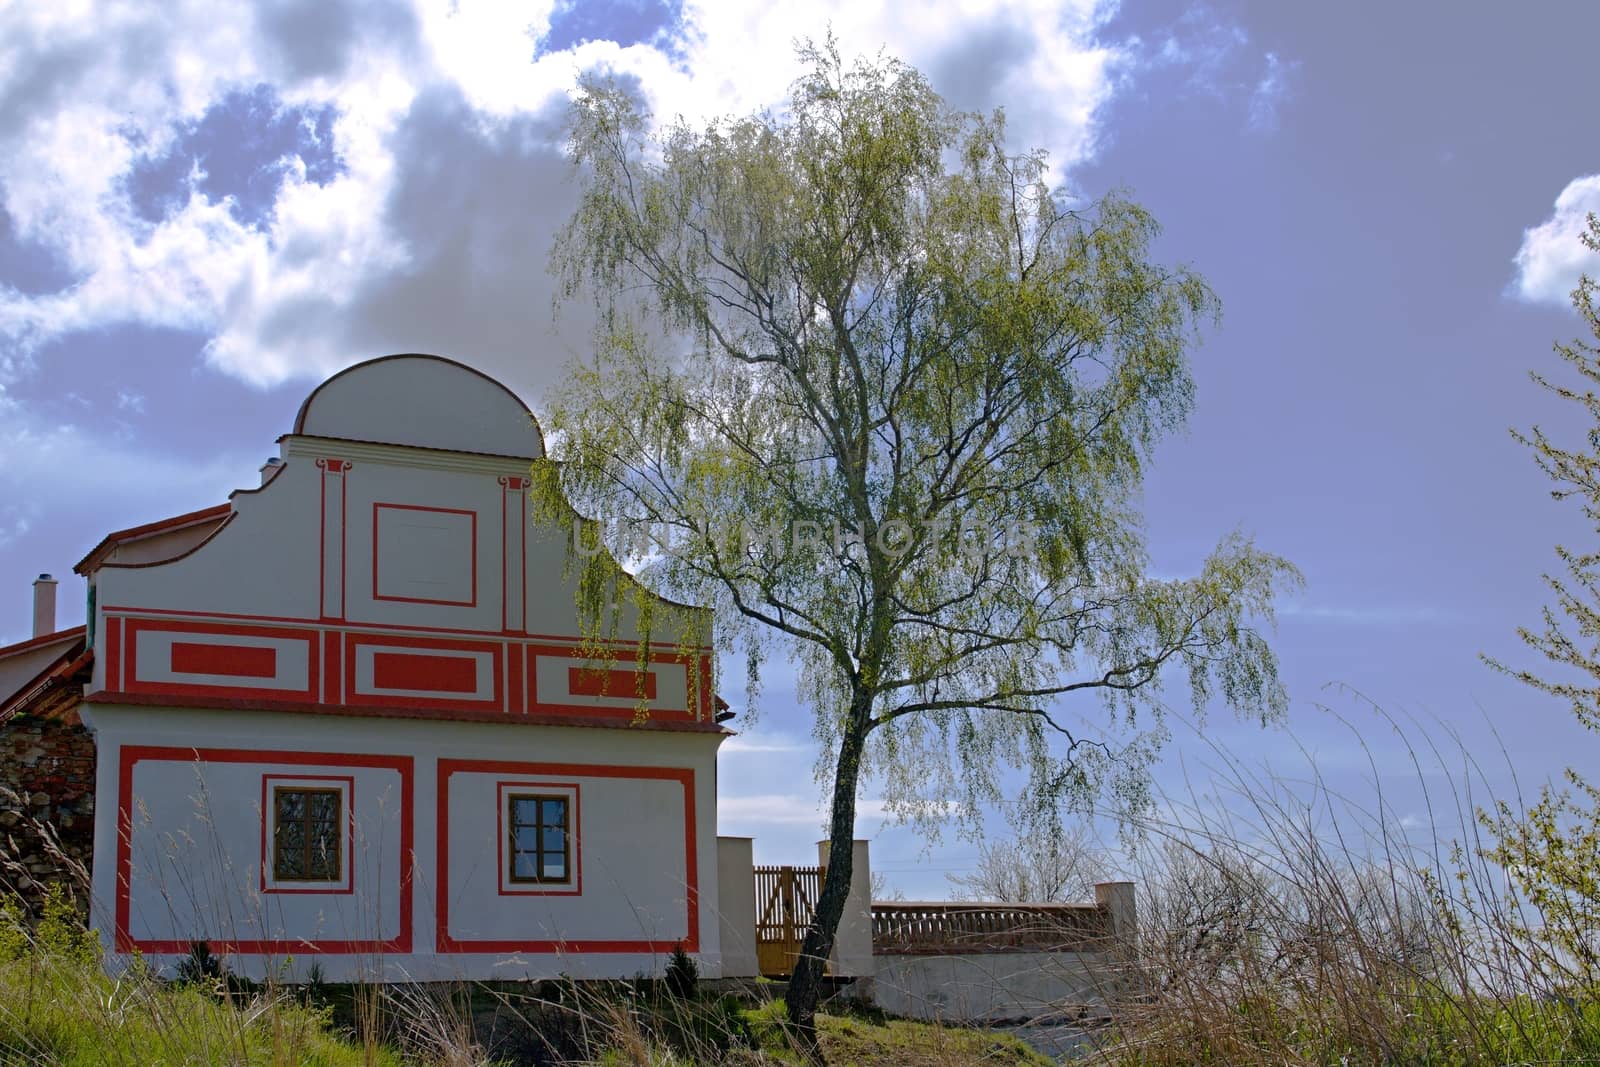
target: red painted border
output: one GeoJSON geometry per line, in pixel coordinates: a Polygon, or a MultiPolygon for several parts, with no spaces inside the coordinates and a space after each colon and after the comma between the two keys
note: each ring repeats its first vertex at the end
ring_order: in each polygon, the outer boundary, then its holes
{"type": "Polygon", "coordinates": [[[699,908],[697,864],[695,774],[690,768],[540,763],[486,760],[440,759],[437,766],[438,831],[436,905],[436,948],[439,953],[504,952],[549,953],[669,953],[679,941],[621,940],[536,940],[456,939],[449,935],[449,778],[456,773],[483,773],[523,777],[630,778],[680,782],[684,791],[685,863],[687,936],[682,942],[687,952],[699,950],[699,908]]]}
{"type": "Polygon", "coordinates": [[[222,698],[237,698],[256,693],[271,698],[317,700],[320,681],[320,638],[317,630],[244,626],[228,626],[180,621],[128,618],[125,622],[122,638],[125,651],[119,649],[114,656],[119,664],[124,660],[135,665],[130,677],[122,678],[123,691],[175,695],[201,695],[222,698]],[[285,689],[276,687],[226,686],[170,681],[148,681],[137,678],[137,645],[139,635],[144,632],[256,637],[305,641],[307,648],[307,675],[305,688],[285,689]]]}
{"type": "MultiPolygon", "coordinates": [[[[528,644],[527,648],[530,662],[527,677],[528,713],[562,713],[583,718],[621,718],[632,720],[636,714],[635,704],[608,706],[540,699],[538,683],[537,657],[586,659],[585,651],[577,647],[528,644]]],[[[698,659],[704,676],[709,673],[709,657],[684,655],[674,651],[652,651],[646,655],[649,664],[680,664],[684,666],[686,691],[691,689],[688,672],[694,669],[698,659]]],[[[710,719],[708,714],[697,715],[689,708],[649,708],[648,719],[679,720],[710,719]]],[[[627,649],[618,645],[616,662],[637,665],[637,645],[627,649]]]]}
{"type": "Polygon", "coordinates": [[[501,532],[502,629],[506,634],[526,632],[528,613],[526,572],[527,558],[526,533],[528,519],[524,493],[531,483],[530,477],[513,475],[497,478],[502,487],[501,502],[502,517],[501,532]],[[521,586],[517,587],[520,609],[516,627],[512,627],[508,612],[508,591],[512,588],[510,534],[513,529],[517,535],[517,559],[521,586]],[[515,502],[517,523],[511,522],[513,502],[515,502]]]}
{"type": "Polygon", "coordinates": [[[243,712],[282,713],[355,717],[525,725],[677,732],[732,735],[731,731],[713,721],[653,717],[643,723],[635,723],[631,718],[563,715],[526,715],[511,717],[499,708],[474,709],[454,708],[446,714],[398,701],[412,698],[394,698],[397,702],[370,706],[262,699],[258,697],[214,697],[118,692],[97,689],[84,697],[84,703],[156,707],[184,707],[243,712]]]}
{"type": "Polygon", "coordinates": [[[526,655],[519,647],[508,651],[506,658],[506,665],[508,673],[507,702],[507,710],[513,713],[524,714],[526,710],[526,701],[524,667],[526,655]]]}
{"type": "MultiPolygon", "coordinates": [[[[582,659],[578,637],[547,637],[533,644],[488,631],[341,624],[331,621],[107,606],[101,609],[106,631],[106,660],[102,694],[159,693],[179,699],[203,694],[215,698],[218,707],[235,707],[240,698],[251,697],[265,710],[351,713],[353,707],[383,708],[406,717],[479,721],[489,712],[493,721],[504,721],[507,711],[517,717],[512,721],[584,725],[613,722],[634,723],[635,709],[632,703],[608,707],[568,701],[565,694],[547,703],[538,701],[534,656],[542,655],[570,660],[582,659]],[[125,675],[124,662],[133,662],[132,636],[136,630],[303,639],[312,643],[308,656],[309,681],[304,691],[245,686],[214,686],[174,682],[138,682],[125,675]],[[354,648],[361,643],[490,654],[495,692],[483,697],[402,697],[354,693],[354,648]]],[[[687,670],[699,669],[696,709],[651,709],[643,726],[713,722],[710,650],[679,651],[675,646],[652,649],[647,659],[654,664],[683,664],[687,670]]],[[[634,662],[638,647],[629,641],[608,644],[615,663],[626,666],[634,662]]]]}
{"type": "Polygon", "coordinates": [[[335,631],[323,631],[324,653],[321,692],[322,703],[335,705],[342,703],[342,644],[339,634],[335,631]]]}
{"type": "Polygon", "coordinates": [[[373,507],[372,534],[372,597],[374,601],[382,601],[468,607],[476,607],[478,602],[478,513],[474,510],[379,502],[374,502],[373,507]],[[471,591],[469,599],[465,601],[415,597],[379,595],[378,517],[381,509],[418,511],[425,512],[468,515],[470,520],[471,578],[471,591]]]}
{"type": "Polygon", "coordinates": [[[450,641],[446,639],[346,633],[344,637],[344,702],[348,705],[392,705],[399,701],[408,706],[447,711],[459,710],[464,706],[503,711],[503,643],[480,641],[450,641]],[[356,684],[356,649],[362,645],[407,648],[415,648],[421,651],[444,651],[486,653],[490,654],[492,687],[491,693],[480,698],[464,694],[453,697],[398,696],[391,694],[359,693],[356,684]]]}
{"type": "Polygon", "coordinates": [[[119,690],[124,688],[124,680],[122,674],[122,638],[124,627],[124,620],[118,616],[105,619],[107,653],[104,678],[107,686],[119,690]]]}
{"type": "MultiPolygon", "coordinates": [[[[495,786],[497,809],[496,827],[497,835],[497,888],[499,896],[580,896],[582,892],[581,817],[581,789],[579,783],[543,780],[529,780],[525,778],[496,781],[495,786]],[[568,829],[574,873],[574,878],[569,887],[549,889],[538,888],[542,883],[514,883],[530,887],[507,889],[507,860],[505,849],[507,838],[505,792],[507,788],[519,790],[568,789],[572,791],[572,816],[568,829]]],[[[560,886],[564,883],[548,883],[560,886]]]]}
{"type": "Polygon", "coordinates": [[[414,871],[413,837],[414,767],[413,757],[272,750],[212,749],[153,746],[123,746],[119,752],[118,826],[113,944],[116,952],[188,953],[192,942],[185,940],[134,939],[131,934],[131,852],[134,766],[141,760],[156,762],[262,763],[313,766],[373,768],[396,771],[401,778],[401,850],[399,925],[397,936],[386,941],[372,940],[312,941],[301,939],[277,940],[211,940],[213,950],[245,954],[339,954],[373,952],[410,953],[412,946],[414,871]]]}
{"type": "Polygon", "coordinates": [[[322,775],[295,775],[274,773],[262,775],[262,794],[260,858],[261,862],[259,884],[260,892],[267,894],[308,894],[345,895],[354,893],[354,850],[356,835],[354,792],[354,776],[322,775]],[[346,864],[341,886],[333,887],[292,888],[281,885],[269,886],[266,876],[269,860],[268,834],[269,812],[274,810],[269,804],[269,784],[274,781],[289,782],[333,781],[345,783],[344,803],[348,833],[348,840],[342,852],[346,864]]]}
{"type": "MultiPolygon", "coordinates": [[[[507,498],[509,494],[505,488],[507,480],[503,477],[498,480],[503,487],[501,495],[500,554],[501,598],[501,631],[510,633],[508,618],[508,599],[506,595],[506,588],[509,583],[508,562],[508,505],[507,498]]],[[[526,606],[524,603],[524,615],[526,606]]]]}
{"type": "MultiPolygon", "coordinates": [[[[118,613],[131,616],[179,617],[187,619],[220,619],[252,622],[293,624],[302,626],[319,624],[356,632],[377,634],[395,631],[457,635],[464,637],[506,637],[502,631],[490,629],[486,630],[465,627],[442,627],[389,623],[372,623],[252,614],[196,611],[115,605],[105,605],[100,610],[104,613],[118,613]]],[[[515,635],[539,642],[556,641],[578,643],[585,639],[572,635],[531,633],[515,635]]],[[[607,645],[621,651],[636,649],[634,642],[614,641],[607,645]]],[[[712,652],[708,644],[688,647],[689,652],[712,652]]]]}

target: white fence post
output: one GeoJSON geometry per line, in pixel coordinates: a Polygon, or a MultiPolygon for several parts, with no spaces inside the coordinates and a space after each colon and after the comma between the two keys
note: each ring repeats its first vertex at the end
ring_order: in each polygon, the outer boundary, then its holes
{"type": "Polygon", "coordinates": [[[718,916],[721,952],[721,977],[755,977],[759,972],[757,953],[753,863],[753,843],[751,838],[719,836],[717,840],[718,916]]]}
{"type": "MultiPolygon", "coordinates": [[[[852,873],[849,892],[830,958],[834,975],[842,977],[867,977],[874,973],[871,902],[871,877],[869,843],[864,840],[854,840],[852,852],[852,873]]],[[[828,864],[829,843],[821,840],[818,844],[819,864],[828,864]]]]}

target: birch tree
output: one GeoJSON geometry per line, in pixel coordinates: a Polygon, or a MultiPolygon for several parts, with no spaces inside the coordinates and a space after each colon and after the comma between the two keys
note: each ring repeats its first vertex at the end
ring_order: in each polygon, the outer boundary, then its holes
{"type": "Polygon", "coordinates": [[[1217,696],[1245,714],[1270,720],[1287,705],[1273,653],[1259,628],[1296,571],[1243,536],[1227,534],[1191,578],[1151,578],[1138,508],[1142,472],[1158,439],[1182,424],[1195,394],[1186,355],[1218,301],[1197,273],[1152,262],[1153,218],[1125,196],[1078,204],[1051,187],[1044,152],[1008,152],[1003,116],[955,112],[916,70],[887,57],[844,62],[831,42],[801,49],[806,68],[783,110],[657,130],[624,86],[588,80],[575,102],[570,145],[582,196],[553,253],[564,299],[592,299],[599,310],[595,346],[546,402],[552,457],[536,467],[536,498],[553,518],[570,502],[587,520],[568,536],[601,539],[613,553],[583,551],[583,616],[596,626],[617,611],[614,555],[632,561],[638,588],[713,608],[721,648],[742,650],[753,697],[767,656],[789,657],[823,749],[818,775],[830,795],[828,872],[787,993],[790,1018],[814,1057],[816,999],[849,886],[859,787],[871,779],[896,815],[917,822],[974,818],[1013,781],[1037,826],[1058,829],[1057,813],[1111,788],[1136,801],[1161,732],[1161,681],[1176,672],[1198,708],[1217,696]]]}

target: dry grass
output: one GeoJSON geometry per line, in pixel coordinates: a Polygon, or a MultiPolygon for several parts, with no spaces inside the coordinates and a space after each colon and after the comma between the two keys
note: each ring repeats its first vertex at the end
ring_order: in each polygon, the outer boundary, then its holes
{"type": "Polygon", "coordinates": [[[1309,758],[1306,777],[1294,780],[1254,773],[1225,752],[1213,750],[1215,768],[1202,789],[1164,806],[1169,818],[1150,825],[1135,876],[1140,885],[1140,944],[1126,976],[1134,993],[1118,1001],[1113,1039],[1098,1060],[1121,1067],[1208,1064],[1242,1065],[1361,1064],[1481,1065],[1600,1063],[1600,1002],[1594,989],[1562,981],[1545,946],[1527,935],[1539,922],[1506,888],[1504,873],[1487,860],[1475,813],[1485,776],[1458,745],[1448,761],[1423,731],[1380,715],[1379,722],[1417,768],[1417,789],[1408,791],[1408,807],[1420,796],[1429,816],[1422,828],[1391,810],[1373,759],[1369,788],[1353,799],[1330,788],[1309,758]]]}

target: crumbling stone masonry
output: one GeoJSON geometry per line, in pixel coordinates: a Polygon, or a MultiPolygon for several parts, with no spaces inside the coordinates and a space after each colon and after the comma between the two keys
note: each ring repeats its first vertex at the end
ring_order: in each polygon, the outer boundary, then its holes
{"type": "Polygon", "coordinates": [[[58,716],[38,717],[22,714],[0,723],[0,887],[17,894],[34,914],[51,885],[59,884],[69,891],[83,911],[87,905],[87,875],[92,856],[95,795],[95,750],[93,738],[74,711],[58,716]]]}

